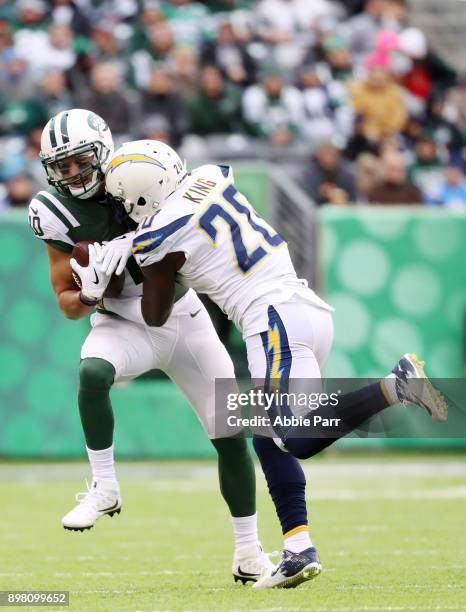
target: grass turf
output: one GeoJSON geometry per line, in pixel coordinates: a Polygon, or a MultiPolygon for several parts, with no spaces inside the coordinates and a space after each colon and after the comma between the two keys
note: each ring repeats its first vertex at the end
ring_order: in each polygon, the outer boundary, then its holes
{"type": "MultiPolygon", "coordinates": [[[[216,469],[213,463],[121,463],[119,471],[125,505],[120,516],[102,518],[91,531],[82,533],[65,532],[60,525],[60,517],[71,508],[74,495],[87,471],[85,464],[0,464],[0,590],[42,589],[70,591],[70,609],[79,611],[220,610],[311,610],[315,612],[442,611],[466,609],[465,575],[466,561],[464,534],[465,465],[462,456],[408,456],[401,458],[372,455],[361,458],[335,456],[307,463],[309,503],[313,537],[323,560],[324,574],[295,590],[254,591],[232,581],[230,570],[232,547],[229,517],[217,492],[216,469]]],[[[267,550],[281,548],[278,524],[260,476],[258,499],[262,540],[267,550]]]]}

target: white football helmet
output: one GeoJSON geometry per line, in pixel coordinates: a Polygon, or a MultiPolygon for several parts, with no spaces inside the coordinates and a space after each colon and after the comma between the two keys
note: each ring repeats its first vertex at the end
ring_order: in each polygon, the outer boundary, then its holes
{"type": "Polygon", "coordinates": [[[153,213],[158,206],[185,181],[188,176],[185,163],[180,158],[174,149],[162,142],[154,140],[140,140],[125,143],[116,151],[108,163],[106,171],[106,189],[108,194],[122,201],[126,211],[131,218],[138,222],[143,218],[153,213]]]}
{"type": "Polygon", "coordinates": [[[41,137],[41,145],[40,158],[47,174],[49,184],[53,186],[62,194],[84,199],[90,198],[96,194],[103,184],[106,165],[114,149],[113,139],[107,123],[98,115],[88,110],[80,109],[71,109],[63,111],[50,119],[43,130],[41,137]]]}

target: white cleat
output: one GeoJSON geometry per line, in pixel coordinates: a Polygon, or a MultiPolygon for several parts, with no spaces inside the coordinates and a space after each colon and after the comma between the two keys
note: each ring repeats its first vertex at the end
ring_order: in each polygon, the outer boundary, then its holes
{"type": "Polygon", "coordinates": [[[275,567],[270,560],[269,555],[265,553],[260,545],[254,544],[252,545],[243,547],[235,551],[232,566],[232,571],[235,582],[240,581],[245,584],[249,581],[255,582],[275,567]]]}
{"type": "Polygon", "coordinates": [[[121,510],[121,503],[120,488],[117,480],[93,479],[91,486],[86,492],[78,493],[76,499],[78,505],[62,518],[62,524],[65,529],[76,531],[83,531],[92,528],[96,521],[102,516],[106,514],[112,517],[115,513],[119,514],[121,510]]]}
{"type": "Polygon", "coordinates": [[[416,405],[425,409],[435,421],[442,422],[446,421],[448,416],[448,407],[444,398],[440,392],[432,385],[424,370],[425,362],[419,359],[415,353],[406,353],[398,362],[393,369],[392,372],[396,380],[395,385],[398,398],[403,405],[416,405]]]}

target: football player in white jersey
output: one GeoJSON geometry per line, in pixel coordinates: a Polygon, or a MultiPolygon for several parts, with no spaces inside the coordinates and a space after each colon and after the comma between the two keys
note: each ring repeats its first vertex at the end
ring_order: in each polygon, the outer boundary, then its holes
{"type": "MultiPolygon", "coordinates": [[[[142,275],[131,254],[135,224],[114,200],[106,196],[104,186],[104,170],[113,151],[113,141],[109,128],[102,118],[85,109],[70,109],[52,117],[42,132],[40,156],[52,187],[36,194],[29,207],[29,220],[35,236],[43,242],[48,254],[51,282],[59,306],[66,318],[77,319],[91,315],[91,329],[82,347],[78,404],[92,471],[92,485],[79,499],[80,503],[62,518],[65,529],[82,531],[91,528],[100,517],[120,511],[121,497],[114,464],[113,431],[114,422],[109,390],[115,382],[130,380],[152,369],[161,369],[176,383],[191,405],[218,453],[220,487],[231,513],[235,538],[233,575],[241,581],[255,581],[272,565],[258,543],[255,503],[255,477],[253,464],[245,439],[219,439],[214,433],[214,381],[217,376],[234,377],[234,369],[230,357],[218,337],[205,308],[193,290],[178,287],[176,303],[166,323],[158,329],[148,327],[142,319],[131,320],[131,304],[134,299],[139,300],[142,292],[142,275]],[[107,265],[126,276],[123,291],[118,298],[106,298],[104,293],[111,276],[103,270],[107,265]],[[90,259],[88,268],[81,267],[71,256],[74,244],[83,240],[97,241],[89,249],[90,259]],[[105,257],[100,260],[100,242],[106,243],[105,257]],[[80,277],[81,289],[76,285],[71,268],[80,277]]],[[[157,445],[157,431],[153,442],[157,445]]]]}
{"type": "MultiPolygon", "coordinates": [[[[106,172],[106,189],[114,197],[120,199],[131,218],[140,222],[133,243],[133,251],[144,276],[142,301],[135,308],[148,326],[163,326],[171,314],[177,281],[207,295],[222,308],[243,334],[246,344],[250,373],[254,381],[263,381],[267,391],[271,379],[279,380],[282,391],[290,389],[294,379],[319,379],[333,339],[332,309],[297,277],[285,242],[275,230],[257,215],[245,197],[236,190],[231,168],[227,166],[205,165],[188,174],[177,153],[168,146],[155,140],[127,142],[110,159],[106,172]]],[[[304,481],[294,457],[310,458],[337,438],[304,438],[298,427],[279,431],[280,440],[256,437],[254,441],[283,530],[285,545],[280,563],[255,584],[254,588],[293,587],[318,575],[321,570],[320,560],[309,536],[304,497],[304,481]]],[[[422,365],[414,355],[404,355],[386,378],[362,389],[339,396],[338,415],[354,428],[376,413],[398,402],[420,404],[437,420],[446,419],[446,407],[438,393],[428,384],[422,399],[413,395],[407,381],[426,377],[422,365]]],[[[312,414],[326,414],[327,406],[320,405],[312,414]]]]}

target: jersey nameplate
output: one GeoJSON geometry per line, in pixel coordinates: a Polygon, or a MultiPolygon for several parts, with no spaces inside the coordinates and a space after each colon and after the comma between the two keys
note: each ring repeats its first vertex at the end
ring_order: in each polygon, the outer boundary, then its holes
{"type": "Polygon", "coordinates": [[[200,204],[205,197],[216,187],[217,183],[213,181],[201,178],[198,178],[194,184],[186,190],[182,197],[196,204],[200,204]]]}

